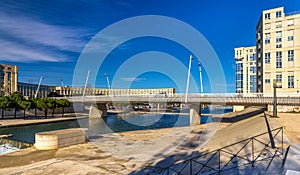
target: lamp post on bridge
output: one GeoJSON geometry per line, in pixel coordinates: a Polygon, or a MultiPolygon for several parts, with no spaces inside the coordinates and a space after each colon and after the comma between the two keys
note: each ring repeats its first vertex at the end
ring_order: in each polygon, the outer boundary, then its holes
{"type": "Polygon", "coordinates": [[[188,93],[189,87],[190,75],[191,63],[193,58],[191,54],[190,56],[189,63],[188,74],[186,87],[185,102],[186,104],[188,101],[188,93]]]}
{"type": "Polygon", "coordinates": [[[202,74],[201,63],[199,60],[198,64],[200,76],[200,92],[203,93],[203,89],[202,78],[202,74]]]}
{"type": "Polygon", "coordinates": [[[106,72],[104,75],[106,77],[108,89],[108,95],[110,95],[111,88],[110,85],[108,75],[106,72]]]}
{"type": "Polygon", "coordinates": [[[88,80],[91,72],[92,71],[88,70],[87,77],[86,78],[85,85],[83,91],[82,100],[83,102],[84,98],[86,91],[88,80]]]}
{"type": "Polygon", "coordinates": [[[37,98],[40,87],[41,84],[43,79],[45,78],[42,76],[41,75],[39,82],[36,92],[34,97],[37,98]]]}

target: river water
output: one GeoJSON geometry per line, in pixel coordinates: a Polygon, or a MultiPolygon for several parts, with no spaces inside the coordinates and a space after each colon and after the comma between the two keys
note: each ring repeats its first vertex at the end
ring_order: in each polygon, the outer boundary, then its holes
{"type": "MultiPolygon", "coordinates": [[[[161,128],[165,128],[185,126],[189,126],[189,116],[185,115],[182,115],[178,114],[138,114],[127,116],[119,116],[114,114],[110,114],[107,118],[95,119],[94,123],[87,119],[83,119],[71,121],[55,122],[56,123],[39,124],[23,126],[15,127],[4,128],[0,128],[0,135],[5,134],[12,134],[13,136],[9,138],[9,139],[21,142],[31,143],[35,143],[35,133],[46,131],[50,131],[55,130],[71,128],[79,128],[77,127],[88,128],[95,131],[91,131],[97,133],[117,132],[137,130],[143,130],[161,128]]],[[[232,112],[232,108],[217,108],[213,109],[205,108],[201,110],[203,115],[210,113],[218,114],[223,113],[232,112]]],[[[201,118],[201,123],[207,123],[212,121],[211,117],[203,116],[201,118]]],[[[187,111],[180,111],[183,112],[189,112],[187,111]]]]}

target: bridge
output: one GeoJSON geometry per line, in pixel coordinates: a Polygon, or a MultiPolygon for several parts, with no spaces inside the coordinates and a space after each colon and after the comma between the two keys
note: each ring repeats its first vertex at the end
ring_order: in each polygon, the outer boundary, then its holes
{"type": "MultiPolygon", "coordinates": [[[[273,94],[264,94],[260,93],[252,94],[212,94],[206,93],[208,94],[189,94],[187,97],[187,103],[192,104],[194,103],[224,105],[236,105],[257,106],[274,105],[274,99],[273,94]]],[[[112,103],[110,102],[119,103],[129,102],[144,103],[150,102],[155,103],[186,103],[185,94],[157,94],[155,95],[114,95],[106,96],[108,95],[92,96],[86,96],[83,98],[82,96],[66,97],[71,102],[82,102],[86,103],[90,102],[101,103],[112,103]]],[[[300,94],[278,94],[276,100],[277,98],[277,105],[298,106],[300,105],[300,94]]]]}
{"type": "Polygon", "coordinates": [[[90,118],[93,112],[95,117],[99,116],[103,117],[107,116],[107,111],[106,104],[109,103],[158,103],[156,104],[165,103],[169,104],[172,103],[188,104],[190,108],[190,125],[200,124],[201,110],[201,106],[207,104],[219,105],[223,105],[254,106],[262,106],[267,108],[269,104],[274,107],[273,109],[276,113],[272,114],[277,117],[277,109],[277,105],[288,106],[300,106],[300,94],[279,94],[274,98],[273,94],[260,93],[252,94],[233,94],[229,93],[225,94],[211,94],[207,93],[205,94],[187,94],[187,98],[185,94],[166,94],[144,95],[111,95],[89,96],[81,96],[67,97],[68,100],[74,104],[78,103],[91,104],[96,104],[91,106],[90,111],[90,118]]]}

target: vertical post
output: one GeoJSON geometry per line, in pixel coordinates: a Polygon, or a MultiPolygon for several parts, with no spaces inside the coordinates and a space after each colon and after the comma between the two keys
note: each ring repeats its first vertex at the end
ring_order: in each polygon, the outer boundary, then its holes
{"type": "Polygon", "coordinates": [[[201,63],[199,60],[198,64],[200,76],[200,93],[203,93],[203,89],[202,78],[202,72],[201,63]]]}
{"type": "Polygon", "coordinates": [[[64,86],[63,79],[61,77],[60,79],[62,86],[62,91],[65,98],[66,96],[65,87],[64,86]]]}
{"type": "Polygon", "coordinates": [[[193,57],[192,59],[192,55],[190,55],[189,66],[188,70],[188,74],[186,88],[185,99],[185,103],[189,102],[188,101],[188,92],[189,88],[190,74],[191,64],[193,57]]]}
{"type": "Polygon", "coordinates": [[[252,166],[253,168],[255,164],[254,159],[254,138],[251,138],[252,144],[252,166]]]}
{"type": "Polygon", "coordinates": [[[274,150],[275,147],[275,144],[271,129],[267,118],[265,113],[264,111],[264,116],[266,123],[268,132],[271,145],[271,146],[274,150]]]}
{"type": "Polygon", "coordinates": [[[89,69],[87,75],[84,88],[82,98],[82,102],[84,99],[84,98],[86,90],[89,77],[89,76],[91,72],[89,69]]]}
{"type": "Polygon", "coordinates": [[[43,76],[41,76],[39,82],[35,95],[35,98],[37,98],[38,92],[40,88],[41,82],[42,84],[43,76]]]}
{"type": "Polygon", "coordinates": [[[298,84],[299,80],[297,78],[297,93],[299,93],[299,91],[298,86],[299,88],[298,84]]]}
{"type": "Polygon", "coordinates": [[[276,117],[277,115],[277,97],[276,90],[277,86],[276,79],[274,79],[273,82],[274,95],[273,100],[273,117],[276,117]]]}
{"type": "Polygon", "coordinates": [[[103,74],[105,75],[107,81],[108,91],[108,95],[110,95],[111,91],[111,89],[109,81],[108,74],[107,73],[103,74]]]}

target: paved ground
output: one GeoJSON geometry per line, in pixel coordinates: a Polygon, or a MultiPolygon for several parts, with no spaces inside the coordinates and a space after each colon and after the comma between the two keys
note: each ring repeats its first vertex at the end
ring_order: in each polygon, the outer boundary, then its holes
{"type": "Polygon", "coordinates": [[[85,118],[88,117],[88,114],[84,114],[84,113],[76,115],[72,113],[68,114],[65,114],[64,117],[61,117],[61,115],[54,117],[50,117],[50,115],[47,119],[41,118],[36,118],[26,119],[24,120],[23,118],[13,119],[8,119],[0,120],[0,128],[5,127],[18,126],[34,124],[43,123],[49,123],[57,121],[61,121],[76,120],[81,118],[85,118]]]}
{"type": "Polygon", "coordinates": [[[285,126],[285,133],[289,139],[292,143],[299,143],[300,145],[300,113],[280,113],[278,114],[279,118],[275,118],[279,125],[285,126]]]}

